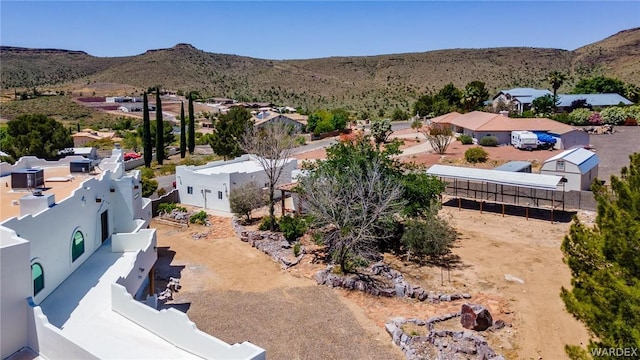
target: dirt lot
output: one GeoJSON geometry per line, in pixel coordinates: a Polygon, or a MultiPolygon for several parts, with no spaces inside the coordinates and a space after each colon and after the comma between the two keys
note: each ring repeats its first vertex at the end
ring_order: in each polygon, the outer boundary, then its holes
{"type": "Polygon", "coordinates": [[[629,165],[629,155],[635,152],[640,152],[640,126],[626,127],[621,126],[615,128],[615,133],[608,135],[590,135],[590,143],[595,147],[596,152],[600,159],[599,172],[598,178],[609,182],[611,175],[619,175],[622,167],[629,165]]]}
{"type": "MultiPolygon", "coordinates": [[[[434,305],[408,299],[382,298],[315,285],[312,275],[322,266],[310,263],[311,257],[305,258],[302,264],[286,271],[264,254],[235,238],[232,233],[229,219],[213,217],[213,227],[192,226],[185,230],[153,222],[152,226],[158,229],[159,260],[157,274],[159,287],[168,276],[181,276],[183,288],[176,296],[173,302],[177,308],[186,311],[199,328],[231,343],[247,340],[265,348],[270,358],[386,359],[403,358],[383,329],[384,323],[396,316],[425,318],[432,315],[458,311],[461,301],[434,305]],[[193,233],[208,233],[207,237],[194,240],[193,233]]],[[[384,259],[407,274],[407,280],[421,285],[430,290],[445,292],[470,292],[473,296],[473,301],[488,306],[495,319],[501,319],[513,325],[495,333],[487,334],[490,344],[510,359],[564,359],[564,344],[584,344],[589,340],[584,326],[566,313],[558,295],[561,287],[570,285],[569,271],[563,263],[559,246],[569,226],[568,221],[552,224],[548,221],[523,218],[469,210],[445,207],[442,213],[451,218],[461,235],[454,252],[461,260],[441,284],[441,271],[437,268],[414,265],[388,255],[384,259]],[[504,280],[507,274],[520,279],[525,283],[504,280]]]]}

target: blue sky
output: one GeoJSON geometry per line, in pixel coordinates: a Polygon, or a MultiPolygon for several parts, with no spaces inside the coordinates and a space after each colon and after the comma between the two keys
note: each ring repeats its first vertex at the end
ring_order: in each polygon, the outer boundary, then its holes
{"type": "Polygon", "coordinates": [[[176,43],[189,43],[203,51],[273,59],[290,59],[414,52],[442,49],[517,46],[560,48],[570,50],[600,40],[621,30],[640,26],[640,1],[614,2],[570,1],[566,2],[514,1],[415,1],[411,2],[355,1],[264,1],[260,2],[238,1],[134,1],[49,1],[43,2],[2,0],[0,4],[0,44],[10,46],[80,50],[95,56],[126,56],[139,54],[149,49],[173,47],[176,43]]]}

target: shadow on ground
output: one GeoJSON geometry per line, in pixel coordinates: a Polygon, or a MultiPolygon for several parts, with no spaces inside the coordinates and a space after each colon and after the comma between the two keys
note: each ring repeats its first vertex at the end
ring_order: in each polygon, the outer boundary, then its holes
{"type": "MultiPolygon", "coordinates": [[[[509,205],[504,205],[504,215],[512,216],[527,217],[533,219],[542,220],[565,223],[569,223],[576,214],[576,211],[568,211],[556,210],[552,211],[549,209],[529,208],[527,213],[527,208],[523,206],[509,205]]],[[[464,199],[462,199],[460,203],[456,197],[443,203],[443,206],[458,208],[459,206],[464,209],[480,211],[480,202],[464,199]]],[[[487,212],[502,215],[502,204],[498,204],[489,202],[482,202],[482,212],[487,212]]]]}

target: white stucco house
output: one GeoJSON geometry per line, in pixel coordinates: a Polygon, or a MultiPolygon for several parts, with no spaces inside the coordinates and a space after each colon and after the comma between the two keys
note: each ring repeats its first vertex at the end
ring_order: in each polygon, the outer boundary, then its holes
{"type": "Polygon", "coordinates": [[[580,147],[565,151],[545,161],[540,170],[540,174],[555,175],[562,176],[565,180],[563,188],[565,191],[578,190],[589,190],[593,181],[598,175],[599,159],[595,152],[580,147]]]}
{"type": "Polygon", "coordinates": [[[53,163],[29,156],[22,158],[15,164],[0,163],[1,198],[2,212],[0,216],[0,359],[13,359],[265,359],[264,350],[250,343],[230,345],[197,329],[185,314],[174,309],[156,311],[157,298],[153,292],[154,267],[157,257],[156,230],[148,228],[151,217],[151,201],[141,196],[140,172],[136,170],[125,174],[122,150],[114,149],[111,156],[101,161],[98,175],[73,175],[69,173],[70,161],[66,158],[53,163]],[[11,173],[27,169],[44,170],[45,184],[37,189],[13,189],[11,173]]]}
{"type": "MultiPolygon", "coordinates": [[[[231,213],[229,194],[234,189],[252,181],[263,187],[268,187],[269,180],[256,155],[244,155],[233,160],[212,162],[202,166],[176,166],[176,187],[179,191],[181,203],[227,213],[231,213]]],[[[282,169],[282,175],[275,186],[291,182],[291,173],[297,166],[297,160],[292,158],[281,160],[274,164],[275,168],[282,169]]]]}

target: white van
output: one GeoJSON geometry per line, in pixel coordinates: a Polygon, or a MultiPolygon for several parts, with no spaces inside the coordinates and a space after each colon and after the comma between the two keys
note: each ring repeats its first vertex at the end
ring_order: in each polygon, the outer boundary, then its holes
{"type": "Polygon", "coordinates": [[[523,149],[530,150],[536,149],[538,144],[538,138],[536,134],[532,132],[528,131],[511,131],[511,144],[515,147],[519,149],[523,149]]]}

